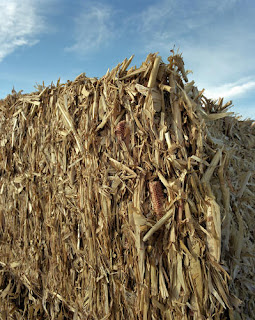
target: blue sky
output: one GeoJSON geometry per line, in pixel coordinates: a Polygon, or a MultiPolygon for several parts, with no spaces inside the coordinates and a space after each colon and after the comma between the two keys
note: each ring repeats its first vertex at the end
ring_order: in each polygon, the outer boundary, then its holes
{"type": "Polygon", "coordinates": [[[213,98],[224,97],[228,100],[233,100],[233,111],[245,117],[255,118],[255,0],[161,0],[157,1],[145,0],[131,0],[127,1],[115,0],[108,1],[64,0],[0,0],[0,98],[4,98],[15,87],[16,91],[32,92],[36,83],[49,85],[60,77],[62,81],[71,80],[84,71],[90,77],[100,77],[105,74],[108,68],[112,68],[127,57],[135,53],[134,64],[139,66],[149,52],[159,52],[165,62],[173,47],[182,51],[186,68],[194,72],[188,76],[190,81],[194,79],[199,89],[205,88],[206,95],[213,98]]]}

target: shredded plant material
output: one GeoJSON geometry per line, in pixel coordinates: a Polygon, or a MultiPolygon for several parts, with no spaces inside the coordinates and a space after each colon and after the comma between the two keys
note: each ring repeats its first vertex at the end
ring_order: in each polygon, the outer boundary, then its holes
{"type": "Polygon", "coordinates": [[[124,61],[100,79],[88,78],[82,73],[72,82],[45,87],[39,86],[37,92],[29,94],[13,93],[0,102],[0,319],[146,319],[254,319],[255,301],[255,249],[254,245],[255,215],[255,166],[254,161],[255,139],[255,125],[251,120],[242,121],[227,111],[232,102],[224,104],[222,99],[215,101],[206,98],[188,78],[181,55],[172,53],[165,65],[157,54],[150,54],[140,68],[128,68],[133,57],[124,61]]]}

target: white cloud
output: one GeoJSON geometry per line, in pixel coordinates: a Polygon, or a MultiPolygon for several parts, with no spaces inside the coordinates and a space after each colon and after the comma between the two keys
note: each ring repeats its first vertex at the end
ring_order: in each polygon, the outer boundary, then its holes
{"type": "Polygon", "coordinates": [[[31,46],[38,42],[36,35],[43,30],[44,23],[42,18],[37,12],[37,7],[38,1],[28,0],[1,0],[0,3],[0,61],[2,60],[9,54],[19,47],[27,45],[27,46],[31,46]]]}
{"type": "Polygon", "coordinates": [[[234,83],[227,83],[220,86],[212,87],[205,90],[205,95],[209,98],[216,99],[220,97],[232,98],[236,97],[240,97],[246,94],[250,91],[255,88],[255,81],[245,81],[245,79],[244,79],[234,83]]]}
{"type": "Polygon", "coordinates": [[[75,21],[74,40],[74,44],[66,48],[67,51],[73,51],[77,53],[84,54],[88,53],[105,46],[113,36],[112,19],[113,13],[112,8],[108,6],[103,4],[93,2],[93,3],[84,7],[78,17],[76,17],[75,21]]]}

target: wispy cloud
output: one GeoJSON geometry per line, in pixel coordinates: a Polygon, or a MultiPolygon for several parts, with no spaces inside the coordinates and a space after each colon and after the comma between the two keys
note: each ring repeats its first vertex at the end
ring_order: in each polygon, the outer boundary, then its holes
{"type": "Polygon", "coordinates": [[[99,3],[92,2],[90,5],[87,5],[82,8],[82,12],[77,16],[75,20],[74,35],[74,43],[70,46],[66,48],[67,51],[71,51],[82,54],[86,54],[94,51],[95,50],[106,46],[113,35],[113,31],[112,22],[113,11],[110,6],[99,3]]]}
{"type": "Polygon", "coordinates": [[[42,18],[37,11],[38,1],[28,0],[1,0],[0,5],[0,61],[19,47],[24,46],[31,46],[38,42],[36,35],[42,31],[44,27],[44,23],[42,18]]]}
{"type": "Polygon", "coordinates": [[[134,26],[137,21],[141,43],[140,49],[146,52],[159,52],[165,59],[169,54],[174,45],[183,53],[184,61],[188,69],[194,70],[193,77],[200,88],[209,88],[206,92],[213,97],[224,96],[231,98],[243,96],[254,88],[255,67],[254,62],[255,40],[255,35],[253,31],[255,27],[255,23],[253,17],[255,13],[255,6],[251,6],[249,0],[243,0],[244,4],[239,0],[197,0],[193,1],[185,0],[161,0],[154,4],[146,7],[143,11],[132,17],[134,26]],[[235,79],[241,79],[238,83],[235,79]],[[250,9],[245,8],[246,4],[250,9]]]}
{"type": "Polygon", "coordinates": [[[170,41],[178,42],[183,39],[191,36],[191,33],[202,32],[203,31],[202,27],[208,25],[212,22],[218,21],[221,15],[223,15],[226,11],[231,9],[238,0],[196,0],[191,2],[190,0],[160,0],[155,4],[148,6],[141,12],[133,16],[133,20],[138,21],[139,30],[143,35],[144,39],[148,40],[148,46],[156,45],[161,42],[170,41]]]}
{"type": "Polygon", "coordinates": [[[221,86],[212,87],[205,90],[205,93],[207,97],[211,98],[216,99],[220,97],[233,98],[242,96],[246,94],[251,90],[255,88],[255,81],[245,81],[245,79],[244,79],[234,83],[228,83],[224,84],[221,86]]]}

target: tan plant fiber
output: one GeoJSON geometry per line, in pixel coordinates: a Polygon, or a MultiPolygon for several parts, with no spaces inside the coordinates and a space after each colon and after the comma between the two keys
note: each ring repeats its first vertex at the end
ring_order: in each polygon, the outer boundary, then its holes
{"type": "Polygon", "coordinates": [[[198,90],[193,81],[189,81],[181,55],[173,52],[165,64],[157,54],[150,54],[140,67],[129,67],[133,58],[126,59],[100,79],[80,75],[73,81],[37,87],[35,92],[27,94],[13,92],[0,102],[0,319],[105,319],[165,320],[200,319],[254,319],[255,301],[255,248],[254,244],[255,216],[255,177],[254,173],[255,127],[252,120],[241,120],[228,111],[232,102],[224,103],[222,98],[215,101],[206,98],[203,90],[198,90]]]}

